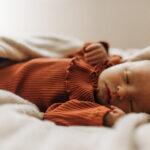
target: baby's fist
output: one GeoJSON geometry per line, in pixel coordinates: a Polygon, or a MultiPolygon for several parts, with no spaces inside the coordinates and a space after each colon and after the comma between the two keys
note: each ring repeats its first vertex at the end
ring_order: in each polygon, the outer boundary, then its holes
{"type": "Polygon", "coordinates": [[[85,48],[85,52],[84,57],[85,59],[89,64],[94,66],[95,65],[96,65],[101,62],[108,59],[108,55],[107,52],[104,47],[101,43],[93,43],[89,45],[85,48]]]}
{"type": "Polygon", "coordinates": [[[125,115],[125,112],[119,108],[115,106],[112,105],[110,106],[111,110],[105,115],[104,120],[104,125],[109,126],[109,127],[113,126],[116,121],[121,117],[125,115]]]}

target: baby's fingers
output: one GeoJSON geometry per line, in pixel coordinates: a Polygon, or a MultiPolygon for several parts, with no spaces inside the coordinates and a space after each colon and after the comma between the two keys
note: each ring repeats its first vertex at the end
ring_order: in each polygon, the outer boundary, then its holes
{"type": "Polygon", "coordinates": [[[99,43],[95,43],[91,44],[85,48],[86,53],[87,52],[92,50],[95,49],[102,47],[103,46],[99,43]]]}
{"type": "Polygon", "coordinates": [[[105,59],[104,55],[105,57],[105,54],[103,53],[98,53],[96,54],[95,52],[95,55],[86,54],[84,55],[87,60],[89,61],[98,60],[96,59],[100,60],[104,58],[105,59]]]}
{"type": "Polygon", "coordinates": [[[99,54],[91,56],[89,56],[85,54],[85,58],[86,62],[87,62],[92,65],[95,65],[101,62],[106,60],[106,59],[103,54],[99,54]]]}
{"type": "MultiPolygon", "coordinates": [[[[89,61],[87,62],[92,65],[95,65],[101,62],[100,61],[99,59],[95,60],[89,61]]],[[[103,61],[105,60],[100,60],[102,61],[103,61]]]]}
{"type": "Polygon", "coordinates": [[[85,56],[88,57],[93,57],[91,56],[100,55],[98,54],[102,53],[104,52],[99,49],[95,49],[90,51],[89,51],[85,53],[85,56]]]}

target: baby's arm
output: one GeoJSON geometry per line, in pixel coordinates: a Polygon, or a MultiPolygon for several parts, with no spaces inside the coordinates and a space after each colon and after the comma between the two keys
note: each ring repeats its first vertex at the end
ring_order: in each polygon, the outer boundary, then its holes
{"type": "Polygon", "coordinates": [[[104,119],[104,125],[110,127],[112,127],[117,120],[121,117],[125,115],[125,112],[119,108],[115,106],[112,105],[110,106],[111,110],[105,114],[104,119]]]}
{"type": "Polygon", "coordinates": [[[74,125],[99,126],[103,126],[103,118],[105,114],[111,109],[93,102],[87,101],[82,101],[74,99],[72,100],[70,100],[64,103],[56,103],[50,106],[46,111],[44,115],[44,119],[49,120],[54,122],[58,125],[63,125],[67,126],[74,125]]]}

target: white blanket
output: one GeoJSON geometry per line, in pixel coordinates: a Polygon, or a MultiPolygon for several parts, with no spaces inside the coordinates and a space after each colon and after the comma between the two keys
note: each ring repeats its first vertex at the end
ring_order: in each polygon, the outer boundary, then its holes
{"type": "MultiPolygon", "coordinates": [[[[43,114],[35,105],[20,97],[14,94],[4,90],[0,90],[0,150],[67,150],[137,150],[150,150],[150,123],[149,125],[150,116],[146,114],[142,113],[136,114],[131,114],[127,115],[119,120],[117,122],[113,128],[99,127],[95,127],[73,126],[69,127],[59,126],[55,125],[53,122],[42,120],[43,114]]],[[[22,37],[20,36],[18,37],[5,35],[0,37],[0,57],[8,58],[14,60],[24,60],[33,58],[38,57],[64,57],[70,52],[81,46],[83,42],[79,41],[79,40],[68,37],[52,34],[53,35],[33,36],[30,35],[22,37]]]]}

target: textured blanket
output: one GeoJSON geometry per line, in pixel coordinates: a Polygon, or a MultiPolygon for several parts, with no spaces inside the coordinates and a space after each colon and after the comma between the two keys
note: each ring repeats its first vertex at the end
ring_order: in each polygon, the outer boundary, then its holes
{"type": "MultiPolygon", "coordinates": [[[[55,125],[53,122],[42,120],[43,114],[35,105],[20,97],[14,94],[4,90],[0,90],[0,150],[34,150],[32,149],[41,150],[138,150],[150,150],[150,122],[149,124],[150,116],[144,113],[135,114],[135,113],[127,115],[123,117],[117,121],[113,128],[99,127],[95,127],[73,126],[69,127],[59,126],[55,125]]],[[[5,35],[0,37],[0,57],[8,58],[14,60],[20,61],[38,57],[55,57],[59,58],[64,57],[69,53],[73,51],[77,48],[82,45],[83,42],[76,39],[71,38],[53,34],[49,35],[38,35],[34,36],[30,35],[18,37],[5,35]]],[[[123,51],[119,50],[118,51],[123,55],[123,51]]],[[[116,52],[114,48],[113,52],[116,52]]],[[[125,54],[126,56],[129,54],[125,54]]]]}

